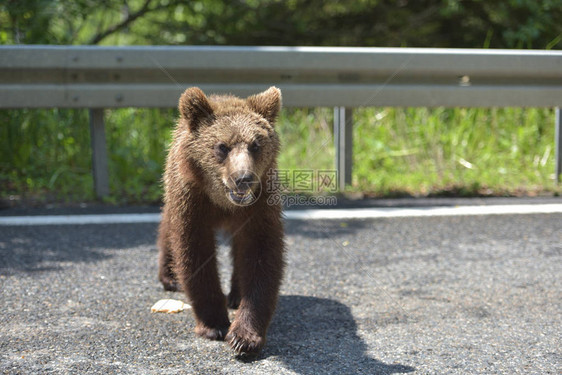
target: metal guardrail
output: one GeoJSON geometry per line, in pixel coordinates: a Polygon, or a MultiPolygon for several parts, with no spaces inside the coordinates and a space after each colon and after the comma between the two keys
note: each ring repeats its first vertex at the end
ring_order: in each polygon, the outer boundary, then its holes
{"type": "MultiPolygon", "coordinates": [[[[109,193],[103,117],[103,108],[134,107],[175,107],[179,96],[187,86],[199,86],[206,92],[227,92],[242,96],[250,95],[276,84],[283,92],[284,105],[290,107],[307,107],[326,106],[335,107],[335,125],[336,162],[340,189],[351,181],[352,135],[351,108],[368,106],[523,107],[556,107],[562,104],[562,51],[391,48],[255,47],[114,47],[50,46],[0,46],[0,108],[90,108],[95,181],[97,194],[101,196],[109,193]]],[[[556,122],[557,179],[562,172],[561,114],[557,109],[556,122]]]]}

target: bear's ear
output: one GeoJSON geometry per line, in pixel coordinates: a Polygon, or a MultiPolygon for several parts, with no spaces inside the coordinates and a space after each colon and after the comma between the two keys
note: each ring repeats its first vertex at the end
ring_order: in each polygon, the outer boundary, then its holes
{"type": "Polygon", "coordinates": [[[266,120],[272,124],[274,123],[279,112],[281,108],[281,104],[282,98],[281,92],[277,87],[272,86],[267,90],[261,93],[251,96],[247,99],[247,103],[252,110],[257,113],[264,117],[266,120]]]}
{"type": "Polygon", "coordinates": [[[187,120],[192,131],[199,126],[203,119],[213,116],[213,110],[207,98],[201,89],[197,87],[192,87],[185,90],[179,100],[178,108],[180,112],[181,117],[187,120]]]}

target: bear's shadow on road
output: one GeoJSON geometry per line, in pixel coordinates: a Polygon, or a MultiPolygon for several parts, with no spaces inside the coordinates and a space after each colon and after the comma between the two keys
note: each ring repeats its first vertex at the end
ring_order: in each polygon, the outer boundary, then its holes
{"type": "Polygon", "coordinates": [[[330,299],[294,295],[280,297],[276,314],[268,333],[268,342],[262,355],[265,357],[276,356],[290,369],[300,374],[351,374],[358,373],[381,374],[409,373],[415,371],[414,367],[398,364],[387,364],[371,357],[366,352],[367,346],[357,334],[357,326],[349,308],[341,303],[330,299]]]}

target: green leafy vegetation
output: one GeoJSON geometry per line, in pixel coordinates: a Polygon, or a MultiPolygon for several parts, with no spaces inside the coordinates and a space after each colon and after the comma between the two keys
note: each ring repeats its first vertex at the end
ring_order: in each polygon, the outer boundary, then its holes
{"type": "Polygon", "coordinates": [[[560,0],[470,0],[287,0],[192,0],[102,0],[8,0],[0,3],[0,44],[71,44],[144,45],[148,44],[271,45],[370,46],[386,47],[509,48],[562,49],[562,5],[560,0]]]}

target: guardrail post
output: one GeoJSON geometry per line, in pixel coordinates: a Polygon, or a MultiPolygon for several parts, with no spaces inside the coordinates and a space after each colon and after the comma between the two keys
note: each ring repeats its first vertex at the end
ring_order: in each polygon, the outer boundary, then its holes
{"type": "Polygon", "coordinates": [[[345,186],[351,184],[352,174],[352,108],[344,107],[334,107],[334,136],[336,159],[335,161],[338,181],[338,188],[341,192],[345,190],[345,186]]]}
{"type": "Polygon", "coordinates": [[[556,153],[556,175],[554,176],[554,180],[557,184],[560,183],[560,176],[562,173],[562,112],[558,106],[554,111],[554,115],[556,118],[554,122],[555,129],[554,133],[556,153]]]}
{"type": "Polygon", "coordinates": [[[104,118],[104,110],[100,108],[89,109],[92,156],[92,163],[95,193],[98,198],[102,198],[109,195],[109,181],[106,144],[104,118]]]}

